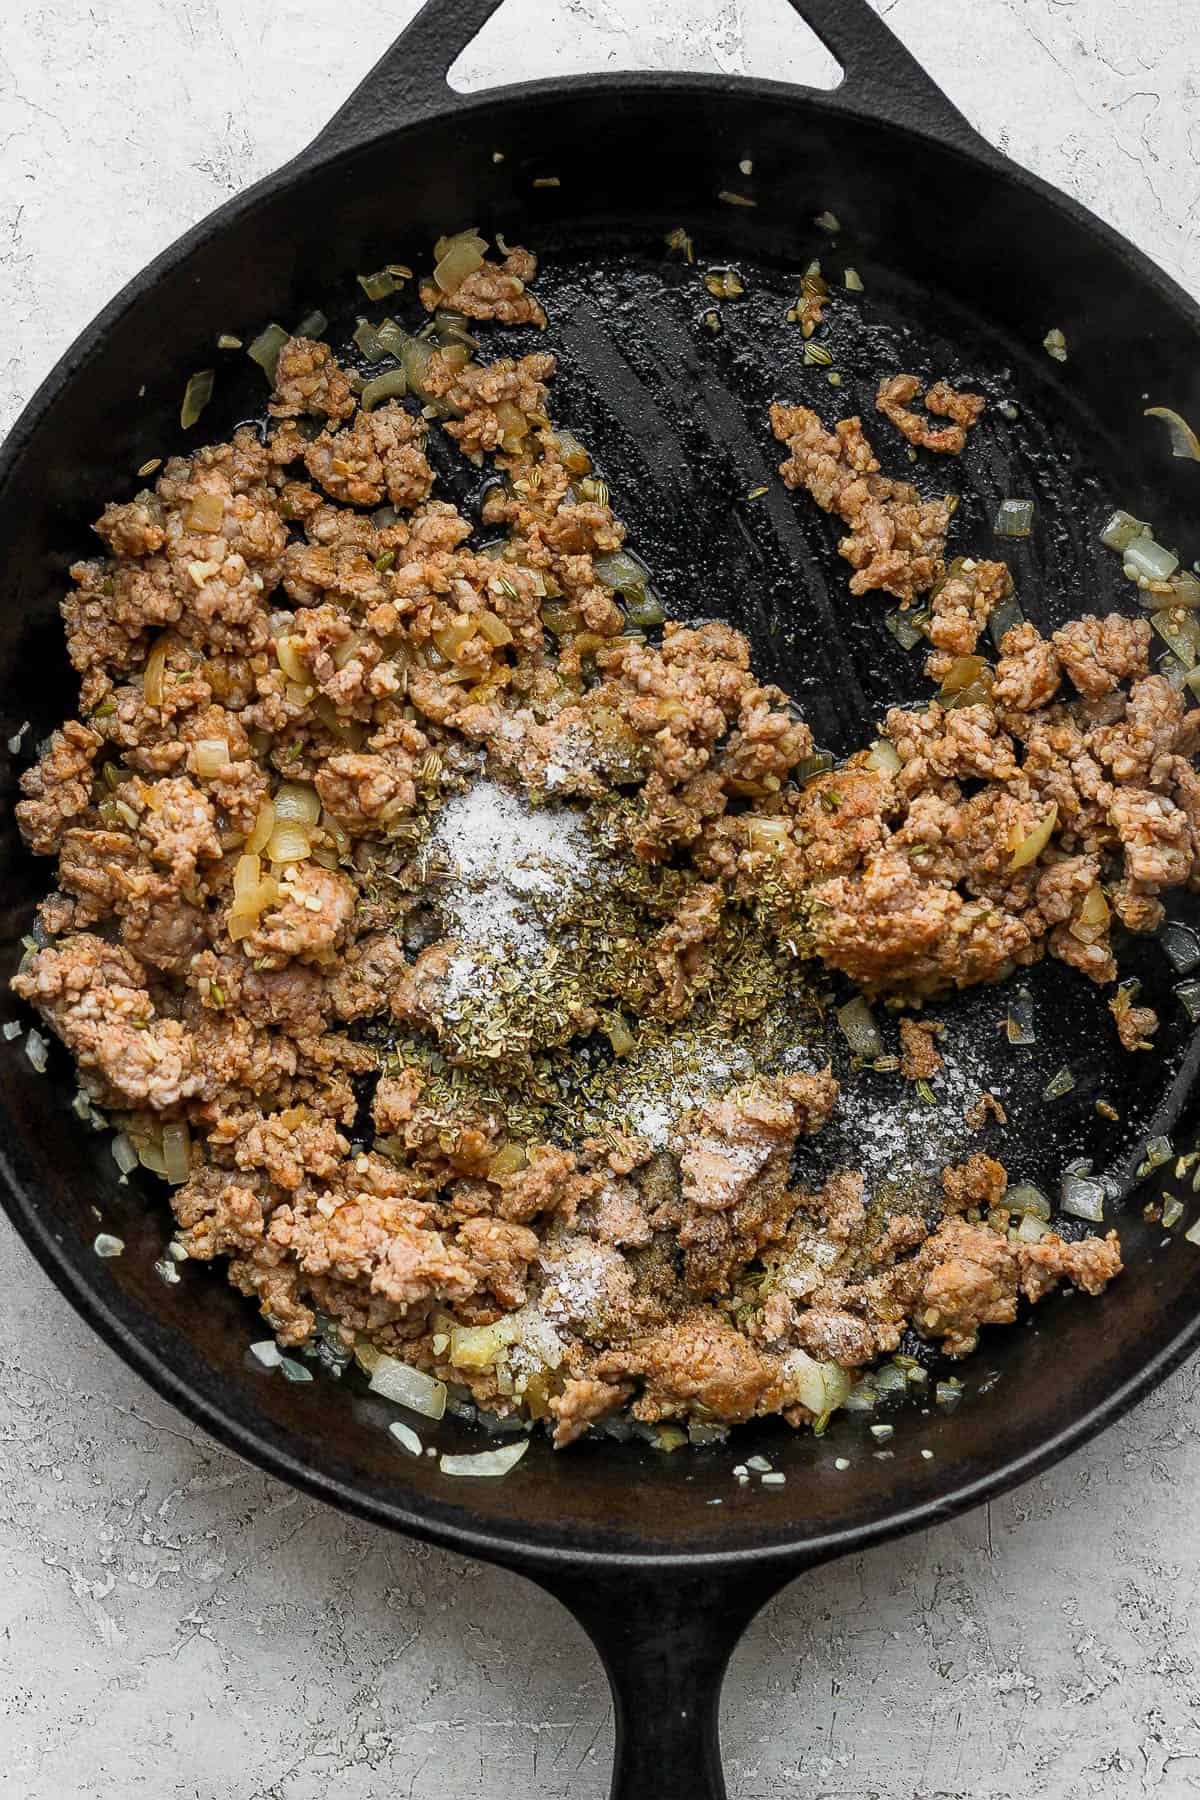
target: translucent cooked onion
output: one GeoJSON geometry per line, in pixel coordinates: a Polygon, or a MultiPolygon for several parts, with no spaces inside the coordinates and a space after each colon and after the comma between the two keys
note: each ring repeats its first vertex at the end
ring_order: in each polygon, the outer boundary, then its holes
{"type": "Polygon", "coordinates": [[[885,1046],[868,1003],[862,996],[858,996],[837,1011],[838,1022],[853,1053],[870,1059],[885,1054],[885,1046]]]}
{"type": "Polygon", "coordinates": [[[265,853],[273,864],[285,864],[307,860],[311,854],[312,846],[308,829],[304,825],[278,817],[265,853]]]}
{"type": "Polygon", "coordinates": [[[1200,440],[1194,430],[1180,414],[1172,409],[1160,406],[1144,408],[1144,416],[1160,419],[1166,424],[1169,433],[1173,457],[1200,461],[1200,440]]]}
{"type": "Polygon", "coordinates": [[[650,571],[640,560],[627,551],[619,550],[594,558],[595,573],[605,585],[620,593],[646,588],[650,578],[650,571]]]}
{"type": "Polygon", "coordinates": [[[309,783],[283,782],[275,793],[273,801],[275,820],[314,825],[318,822],[321,812],[321,801],[316,789],[309,783]]]}
{"type": "Polygon", "coordinates": [[[589,474],[592,468],[592,460],[590,454],[579,440],[570,432],[559,430],[556,434],[559,460],[571,475],[581,476],[589,474]]]}
{"type": "Polygon", "coordinates": [[[143,673],[143,694],[146,704],[157,707],[163,705],[165,665],[170,645],[169,634],[163,634],[156,641],[149,654],[143,673]]]}
{"type": "Polygon", "coordinates": [[[214,371],[210,368],[194,373],[187,382],[180,410],[180,426],[187,430],[197,422],[211,398],[214,384],[214,371]]]}
{"type": "Polygon", "coordinates": [[[217,777],[229,767],[229,749],[227,740],[223,738],[207,738],[197,740],[194,749],[196,773],[202,780],[217,777]]]}
{"type": "Polygon", "coordinates": [[[1160,946],[1175,972],[1181,975],[1189,974],[1200,965],[1200,936],[1191,928],[1177,921],[1168,921],[1161,929],[1158,935],[1160,946]]]}
{"type": "Polygon", "coordinates": [[[195,496],[190,502],[184,516],[185,527],[190,531],[211,534],[220,531],[224,518],[224,499],[220,494],[205,491],[195,496]]]}
{"type": "Polygon", "coordinates": [[[1101,1183],[1078,1173],[1068,1173],[1063,1175],[1061,1191],[1061,1209],[1068,1214],[1095,1223],[1103,1222],[1105,1191],[1101,1183]]]}
{"type": "Polygon", "coordinates": [[[389,1432],[409,1454],[419,1458],[422,1454],[423,1450],[421,1439],[414,1429],[400,1421],[394,1421],[389,1424],[389,1432]]]}
{"type": "Polygon", "coordinates": [[[451,1331],[450,1360],[455,1367],[480,1370],[493,1366],[502,1352],[516,1341],[519,1329],[515,1322],[515,1315],[509,1315],[491,1324],[477,1327],[456,1327],[451,1331]]]}
{"type": "Polygon", "coordinates": [[[499,1181],[512,1174],[518,1173],[528,1165],[528,1158],[525,1146],[511,1142],[502,1147],[490,1160],[487,1171],[487,1179],[494,1181],[499,1181]]]}
{"type": "Polygon", "coordinates": [[[360,409],[364,412],[369,412],[386,400],[403,398],[407,392],[407,378],[402,367],[383,372],[366,383],[359,398],[360,409]]]}
{"type": "Polygon", "coordinates": [[[439,1458],[439,1467],[444,1474],[456,1477],[478,1477],[493,1478],[505,1475],[521,1460],[529,1446],[529,1439],[524,1437],[515,1443],[492,1450],[471,1454],[456,1455],[444,1454],[439,1458]]]}
{"type": "Polygon", "coordinates": [[[823,1419],[843,1405],[853,1385],[852,1378],[836,1363],[818,1360],[800,1348],[787,1353],[781,1371],[790,1403],[804,1405],[817,1419],[823,1419]]]}
{"type": "Polygon", "coordinates": [[[1018,988],[1009,1003],[1006,1021],[1006,1033],[1008,1042],[1017,1047],[1030,1047],[1038,1041],[1034,1027],[1034,1009],[1032,993],[1026,988],[1018,988]]]}
{"type": "Polygon", "coordinates": [[[109,1259],[121,1256],[125,1247],[124,1240],[114,1235],[107,1233],[99,1233],[93,1241],[93,1250],[97,1257],[104,1259],[109,1259]]]}
{"type": "Polygon", "coordinates": [[[1147,529],[1144,523],[1122,509],[1118,509],[1110,517],[1100,534],[1101,541],[1109,548],[1119,553],[1124,551],[1130,543],[1147,529]]]}
{"type": "Polygon", "coordinates": [[[276,654],[280,668],[291,681],[307,686],[309,679],[309,672],[298,656],[297,647],[303,640],[291,634],[284,634],[275,641],[276,654]]]}
{"type": "Polygon", "coordinates": [[[1044,818],[1039,825],[1017,842],[1013,849],[1009,864],[1009,872],[1024,868],[1036,860],[1049,843],[1057,822],[1058,812],[1057,802],[1052,802],[1044,818]]]}
{"type": "Polygon", "coordinates": [[[893,745],[887,739],[877,739],[872,742],[871,750],[866,759],[867,766],[881,773],[894,774],[899,772],[902,765],[898,754],[893,745]]]}
{"type": "Polygon", "coordinates": [[[452,294],[471,276],[483,267],[485,242],[472,234],[464,234],[448,241],[445,251],[435,266],[433,274],[435,283],[444,293],[452,294]]]}
{"type": "Polygon", "coordinates": [[[1184,668],[1190,671],[1200,660],[1200,620],[1195,613],[1175,607],[1153,612],[1151,619],[1152,628],[1161,637],[1184,668]]]}
{"type": "Polygon", "coordinates": [[[746,818],[745,824],[747,845],[753,851],[769,853],[783,851],[791,840],[787,819],[772,817],[763,818],[751,815],[746,818]]]}
{"type": "Polygon", "coordinates": [[[885,615],[884,622],[887,628],[905,650],[911,649],[921,642],[923,634],[919,627],[914,621],[914,614],[896,609],[885,615]]]}
{"type": "Polygon", "coordinates": [[[1030,1184],[1019,1184],[1008,1189],[1005,1194],[1003,1204],[1010,1212],[1024,1216],[1032,1216],[1044,1221],[1049,1220],[1051,1216],[1051,1209],[1049,1201],[1039,1189],[1030,1184]]]}
{"type": "Polygon", "coordinates": [[[506,646],[514,641],[512,632],[506,623],[495,613],[485,608],[478,616],[476,623],[479,631],[493,647],[498,648],[506,646]]]}
{"type": "Polygon", "coordinates": [[[444,1416],[447,1393],[445,1384],[419,1369],[388,1355],[381,1355],[372,1371],[369,1384],[371,1391],[431,1419],[438,1420],[444,1416]]]}
{"type": "Polygon", "coordinates": [[[256,858],[269,841],[274,828],[276,815],[273,801],[268,796],[261,803],[254,827],[244,846],[245,853],[256,858]]]}
{"type": "Polygon", "coordinates": [[[1174,553],[1158,543],[1150,535],[1140,535],[1130,540],[1124,550],[1124,565],[1127,571],[1132,570],[1135,576],[1154,582],[1164,582],[1169,580],[1179,567],[1179,559],[1174,553]]]}
{"type": "Polygon", "coordinates": [[[183,1185],[190,1177],[190,1134],[186,1121],[164,1124],[162,1132],[162,1145],[164,1172],[168,1181],[173,1185],[183,1185]]]}
{"type": "Polygon", "coordinates": [[[351,632],[347,637],[331,649],[330,654],[335,667],[339,670],[343,669],[355,656],[364,641],[362,634],[357,632],[351,632]]]}
{"type": "Polygon", "coordinates": [[[387,353],[376,328],[367,319],[359,317],[352,340],[363,356],[370,362],[377,361],[387,353]]]}
{"type": "Polygon", "coordinates": [[[319,339],[328,327],[329,320],[326,314],[319,309],[313,309],[302,318],[296,328],[296,335],[313,340],[319,339]]]}
{"type": "Polygon", "coordinates": [[[996,535],[1017,539],[1026,538],[1031,535],[1035,504],[1031,499],[1003,499],[999,506],[994,525],[996,535]]]}
{"type": "Polygon", "coordinates": [[[389,269],[384,268],[378,271],[357,275],[357,280],[367,298],[373,302],[387,297],[396,292],[399,284],[389,269]]]}
{"type": "Polygon", "coordinates": [[[800,785],[806,785],[820,775],[826,773],[834,767],[834,755],[826,750],[817,750],[796,764],[792,772],[794,781],[800,785]]]}
{"type": "Polygon", "coordinates": [[[113,1158],[121,1174],[128,1175],[139,1165],[137,1152],[126,1133],[122,1132],[115,1135],[110,1146],[113,1158]]]}
{"type": "Polygon", "coordinates": [[[276,323],[271,323],[247,345],[247,355],[262,367],[269,380],[274,383],[280,351],[289,339],[289,333],[276,323]]]}

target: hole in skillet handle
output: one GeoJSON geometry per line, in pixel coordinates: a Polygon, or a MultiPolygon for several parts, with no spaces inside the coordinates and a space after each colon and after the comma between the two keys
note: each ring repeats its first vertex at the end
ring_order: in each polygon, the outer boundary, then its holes
{"type": "MultiPolygon", "coordinates": [[[[832,110],[885,121],[957,147],[977,158],[1002,165],[1005,159],[975,130],[865,0],[787,0],[793,9],[843,68],[844,79],[833,92],[814,95],[815,102],[832,110]]],[[[445,114],[468,104],[471,97],[455,92],[448,77],[460,57],[505,0],[427,0],[412,22],[388,49],[322,131],[295,160],[295,166],[321,163],[400,126],[433,114],[445,114]]],[[[728,76],[731,86],[742,79],[728,76]]],[[[667,80],[656,70],[653,79],[667,80]]]]}
{"type": "Polygon", "coordinates": [[[793,1558],[749,1565],[705,1563],[702,1573],[600,1561],[589,1571],[574,1563],[558,1569],[512,1565],[537,1581],[573,1614],[597,1649],[610,1684],[614,1706],[615,1746],[610,1800],[728,1800],[720,1756],[719,1715],[722,1684],[729,1659],[754,1615],[807,1564],[793,1558]]]}

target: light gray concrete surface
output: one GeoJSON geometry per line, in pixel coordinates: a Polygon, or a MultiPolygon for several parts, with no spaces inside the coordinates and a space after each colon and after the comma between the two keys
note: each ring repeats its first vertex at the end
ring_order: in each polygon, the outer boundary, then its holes
{"type": "MultiPolygon", "coordinates": [[[[611,1730],[600,1666],[558,1606],[519,1581],[348,1521],[265,1479],[199,1436],[91,1338],[3,1226],[0,1230],[0,1794],[26,1800],[157,1796],[193,1800],[507,1800],[526,1795],[595,1800],[606,1793],[611,1730]]],[[[1200,1791],[1200,1527],[1200,1413],[1189,1368],[1092,1448],[986,1512],[818,1573],[791,1588],[755,1623],[733,1665],[723,1715],[731,1793],[743,1800],[805,1795],[902,1800],[1180,1796],[1200,1791]]],[[[415,9],[409,0],[256,0],[10,0],[0,41],[0,423],[7,423],[80,325],[179,230],[302,146],[415,9]]],[[[884,0],[888,19],[985,134],[1102,213],[1196,291],[1200,286],[1200,33],[1192,0],[884,0]]],[[[458,71],[466,85],[571,67],[680,66],[815,77],[824,63],[779,0],[512,0],[458,71]]]]}

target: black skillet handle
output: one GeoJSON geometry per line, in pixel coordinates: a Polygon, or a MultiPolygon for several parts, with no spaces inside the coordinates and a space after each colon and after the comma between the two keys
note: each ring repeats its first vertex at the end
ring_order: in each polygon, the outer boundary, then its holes
{"type": "Polygon", "coordinates": [[[792,1565],[707,1573],[686,1567],[678,1572],[598,1568],[595,1574],[538,1572],[535,1578],[570,1610],[588,1634],[601,1657],[612,1690],[616,1739],[610,1800],[727,1800],[719,1744],[719,1707],[724,1672],[737,1643],[754,1615],[799,1569],[792,1565]]]}
{"type": "MultiPolygon", "coordinates": [[[[843,67],[844,81],[834,94],[821,97],[830,108],[901,125],[995,161],[997,153],[979,136],[877,14],[869,0],[790,0],[791,5],[843,67]]],[[[450,112],[465,99],[448,86],[447,74],[457,59],[497,10],[504,0],[429,0],[356,89],[303,155],[325,158],[364,143],[396,126],[430,114],[450,112]]]]}

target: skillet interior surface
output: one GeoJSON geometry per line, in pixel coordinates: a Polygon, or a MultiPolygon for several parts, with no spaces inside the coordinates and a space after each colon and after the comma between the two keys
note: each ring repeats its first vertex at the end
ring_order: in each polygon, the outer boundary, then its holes
{"type": "MultiPolygon", "coordinates": [[[[193,369],[216,366],[216,396],[190,442],[217,438],[264,409],[262,376],[243,356],[215,352],[215,338],[323,306],[336,344],[363,310],[353,273],[396,258],[424,268],[433,235],[473,222],[537,249],[557,374],[553,416],[588,442],[673,617],[725,617],[749,634],[759,666],[794,694],[820,743],[842,755],[870,736],[885,706],[924,694],[919,652],[904,653],[883,625],[883,599],[851,600],[831,521],[780,486],[765,411],[770,399],[804,400],[829,420],[871,407],[878,376],[904,368],[977,386],[994,402],[963,459],[920,459],[911,475],[924,490],[962,493],[950,550],[1008,557],[1025,611],[1045,628],[1086,610],[1129,609],[1130,588],[1096,534],[1114,504],[1153,520],[1161,539],[1196,557],[1195,465],[1173,462],[1145,403],[1200,413],[1197,315],[1163,277],[1033,185],[892,129],[839,118],[781,89],[584,83],[506,104],[493,98],[254,191],[164,257],[81,338],[16,428],[0,473],[0,507],[10,602],[0,620],[0,739],[30,718],[32,744],[75,706],[55,606],[104,500],[132,495],[141,462],[179,449],[178,400],[193,369]],[[847,264],[861,271],[866,293],[837,296],[823,335],[843,384],[835,390],[783,316],[813,256],[836,284],[847,264]],[[1037,501],[1035,536],[1015,547],[992,537],[995,502],[1007,494],[1037,501]],[[738,301],[714,302],[701,273],[734,263],[748,290],[738,301]],[[683,225],[694,238],[695,266],[667,254],[664,234],[683,225]],[[1051,325],[1066,332],[1071,359],[1060,367],[1040,347],[1051,325]],[[835,245],[812,221],[829,207],[843,223],[835,245]],[[722,189],[756,200],[752,208],[719,201],[722,189]]],[[[860,1419],[836,1420],[822,1441],[763,1423],[718,1449],[666,1457],[641,1445],[588,1444],[554,1457],[541,1437],[506,1481],[457,1484],[402,1456],[384,1428],[391,1411],[353,1383],[288,1386],[245,1355],[262,1326],[220,1274],[189,1265],[172,1288],[153,1274],[170,1229],[158,1184],[119,1186],[108,1148],[70,1113],[76,1081],[59,1047],[42,1081],[14,1046],[0,1060],[10,1210],[54,1278],[140,1370],[214,1432],[280,1474],[378,1519],[475,1549],[721,1555],[792,1547],[816,1556],[965,1503],[1055,1454],[1182,1354],[1193,1326],[1195,1249],[1143,1221],[1138,1200],[1119,1215],[1129,1270],[1098,1302],[1060,1296],[1019,1327],[991,1335],[963,1372],[968,1394],[953,1417],[907,1408],[883,1460],[860,1419]],[[761,1449],[790,1477],[783,1488],[737,1487],[730,1465],[761,1449]],[[121,1260],[98,1263],[89,1246],[100,1228],[127,1240],[121,1260]]],[[[1156,943],[1130,941],[1120,959],[1164,1017],[1160,1054],[1130,1058],[1119,1050],[1102,994],[1055,964],[1031,970],[1039,1043],[1021,1052],[1004,1041],[1005,990],[976,991],[944,1011],[983,1085],[996,1087],[1012,1117],[1010,1174],[1051,1187],[1070,1157],[1087,1156],[1125,1188],[1147,1133],[1169,1129],[1190,1148],[1187,1100],[1198,1051],[1156,943]],[[1047,1105],[1041,1089],[1063,1063],[1077,1075],[1071,1095],[1047,1105]],[[1101,1097],[1121,1113],[1116,1123],[1095,1113],[1101,1097]]],[[[21,850],[10,811],[22,759],[2,753],[2,955],[11,969],[48,871],[21,850]]],[[[832,1152],[851,1161],[878,1138],[889,1091],[878,1077],[878,1108],[858,1110],[832,1152]]],[[[438,463],[443,495],[471,505],[480,484],[449,454],[438,463]]],[[[889,473],[910,473],[900,440],[881,422],[872,431],[889,473]]],[[[541,334],[485,332],[485,354],[519,353],[541,334]]],[[[441,1447],[478,1448],[478,1437],[446,1422],[441,1447]]]]}

